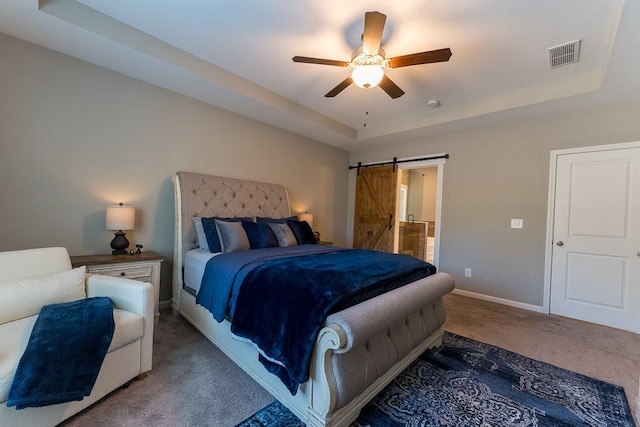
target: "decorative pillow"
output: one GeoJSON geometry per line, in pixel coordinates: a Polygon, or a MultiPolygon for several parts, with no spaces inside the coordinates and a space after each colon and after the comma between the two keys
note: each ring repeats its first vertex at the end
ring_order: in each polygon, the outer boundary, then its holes
{"type": "Polygon", "coordinates": [[[196,236],[197,236],[198,246],[203,250],[209,251],[209,247],[207,241],[206,236],[202,222],[202,218],[198,217],[194,217],[193,219],[196,236]]]}
{"type": "Polygon", "coordinates": [[[310,226],[306,221],[288,220],[287,224],[291,229],[299,245],[306,244],[317,244],[314,232],[310,226]]]}
{"type": "Polygon", "coordinates": [[[215,224],[217,229],[221,244],[222,252],[226,253],[250,249],[250,244],[246,233],[241,222],[230,222],[218,220],[215,220],[215,224]]]}
{"type": "Polygon", "coordinates": [[[285,223],[268,223],[268,225],[272,230],[275,235],[277,240],[280,247],[285,247],[297,245],[297,241],[290,227],[285,223]]]}
{"type": "Polygon", "coordinates": [[[296,216],[289,216],[291,217],[281,218],[275,218],[261,217],[257,217],[256,220],[257,223],[285,223],[289,220],[296,220],[299,218],[296,216]]]}
{"type": "Polygon", "coordinates": [[[217,220],[228,222],[239,222],[244,221],[253,222],[252,218],[248,217],[229,218],[215,217],[208,218],[201,218],[201,220],[209,249],[209,251],[213,253],[222,252],[222,249],[218,235],[218,233],[215,222],[217,220]]]}
{"type": "Polygon", "coordinates": [[[271,247],[278,247],[278,241],[269,225],[265,223],[256,223],[243,221],[242,225],[247,235],[252,249],[257,249],[271,247]]]}
{"type": "Polygon", "coordinates": [[[39,313],[44,305],[75,301],[86,297],[85,284],[85,277],[86,267],[82,266],[77,268],[48,276],[16,280],[8,282],[0,283],[0,324],[28,317],[39,313]]]}

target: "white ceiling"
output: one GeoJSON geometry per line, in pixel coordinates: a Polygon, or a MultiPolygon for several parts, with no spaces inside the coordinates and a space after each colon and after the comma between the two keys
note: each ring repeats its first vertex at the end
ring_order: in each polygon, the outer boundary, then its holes
{"type": "Polygon", "coordinates": [[[578,108],[596,108],[637,101],[640,91],[640,7],[637,0],[452,0],[411,1],[275,0],[192,0],[172,1],[142,0],[39,0],[3,0],[0,4],[0,31],[121,73],[347,150],[358,150],[375,143],[399,142],[482,124],[557,113],[578,108]],[[350,61],[352,51],[359,46],[365,11],[376,10],[388,15],[382,45],[389,57],[448,47],[454,54],[448,62],[387,70],[387,75],[407,93],[394,101],[379,88],[361,89],[353,84],[333,99],[323,95],[349,75],[349,68],[291,62],[295,55],[350,61]],[[581,38],[580,63],[549,69],[548,48],[581,38]],[[442,106],[436,109],[427,106],[428,100],[439,99],[442,106]]]}

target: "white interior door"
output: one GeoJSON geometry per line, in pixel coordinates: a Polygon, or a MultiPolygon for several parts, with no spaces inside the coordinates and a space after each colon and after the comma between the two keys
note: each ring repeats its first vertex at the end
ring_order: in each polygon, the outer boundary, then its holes
{"type": "Polygon", "coordinates": [[[601,324],[640,333],[640,148],[625,148],[602,151],[562,154],[557,157],[551,276],[550,309],[551,313],[601,324]]]}

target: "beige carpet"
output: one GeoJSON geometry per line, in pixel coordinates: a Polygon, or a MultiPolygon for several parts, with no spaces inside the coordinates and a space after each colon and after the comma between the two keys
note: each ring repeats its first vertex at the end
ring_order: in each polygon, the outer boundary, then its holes
{"type": "MultiPolygon", "coordinates": [[[[213,426],[220,427],[233,426],[273,400],[269,394],[262,389],[183,319],[174,317],[168,312],[163,312],[155,334],[153,371],[143,380],[133,382],[130,387],[116,391],[89,409],[67,421],[64,426],[213,426]]],[[[469,298],[453,294],[445,298],[448,315],[445,330],[498,346],[517,353],[624,387],[631,407],[635,408],[640,372],[640,335],[555,316],[550,316],[469,298]]]]}

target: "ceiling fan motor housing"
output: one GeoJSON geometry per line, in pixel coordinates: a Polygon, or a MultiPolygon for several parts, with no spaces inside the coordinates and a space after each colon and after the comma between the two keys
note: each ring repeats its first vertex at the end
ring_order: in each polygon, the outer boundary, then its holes
{"type": "Polygon", "coordinates": [[[376,55],[369,55],[363,52],[362,48],[358,48],[354,50],[351,56],[351,60],[350,65],[355,68],[356,67],[366,65],[385,66],[385,51],[380,47],[376,55]]]}

